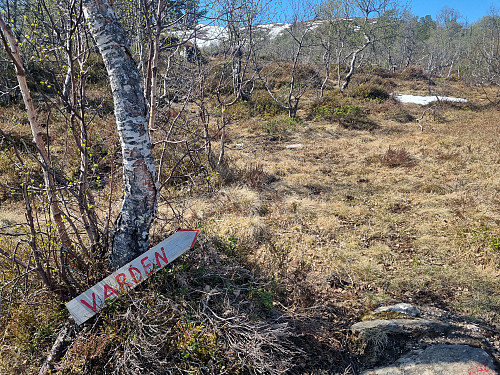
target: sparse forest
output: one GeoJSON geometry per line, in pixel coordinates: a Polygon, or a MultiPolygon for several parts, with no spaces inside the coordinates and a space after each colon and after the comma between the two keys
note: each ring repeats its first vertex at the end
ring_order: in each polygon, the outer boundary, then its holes
{"type": "Polygon", "coordinates": [[[437,17],[416,17],[398,0],[331,0],[296,2],[284,19],[269,0],[114,0],[0,0],[0,374],[358,374],[370,364],[366,348],[353,340],[349,327],[383,304],[407,302],[442,310],[467,322],[479,322],[492,333],[484,339],[500,359],[500,182],[498,178],[500,134],[500,16],[495,8],[474,23],[466,23],[458,11],[445,7],[437,17]],[[64,305],[69,301],[180,228],[201,230],[195,247],[137,287],[113,301],[89,322],[76,327],[64,305]],[[434,102],[424,105],[400,102],[398,94],[429,96],[434,102]],[[446,101],[444,97],[459,97],[463,101],[446,101]]]}

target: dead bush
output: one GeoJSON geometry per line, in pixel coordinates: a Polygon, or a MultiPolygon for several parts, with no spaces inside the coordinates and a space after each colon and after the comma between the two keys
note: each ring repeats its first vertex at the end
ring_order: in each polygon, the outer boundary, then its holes
{"type": "Polygon", "coordinates": [[[401,72],[401,78],[406,79],[423,80],[427,80],[428,76],[424,71],[422,67],[412,66],[401,72]]]}
{"type": "Polygon", "coordinates": [[[399,123],[407,123],[414,122],[417,118],[412,114],[400,103],[394,100],[387,100],[380,104],[378,108],[379,112],[384,114],[384,118],[387,120],[391,120],[395,121],[399,123]]]}
{"type": "Polygon", "coordinates": [[[296,364],[305,361],[305,354],[294,342],[295,334],[293,325],[288,323],[289,318],[274,307],[273,301],[276,297],[275,284],[258,277],[248,270],[232,262],[219,248],[235,246],[235,238],[224,241],[204,240],[204,251],[193,251],[176,261],[175,267],[169,267],[159,271],[139,288],[120,299],[114,300],[97,318],[101,324],[97,324],[79,336],[60,365],[60,374],[72,373],[87,374],[103,373],[118,374],[198,373],[215,374],[219,373],[242,374],[264,373],[273,374],[293,373],[296,364]],[[92,338],[101,339],[109,337],[106,350],[98,350],[92,338]]]}
{"type": "Polygon", "coordinates": [[[390,147],[389,148],[381,159],[381,163],[386,166],[394,168],[397,167],[412,167],[416,165],[416,161],[407,150],[403,147],[398,148],[394,149],[390,147]]]}
{"type": "Polygon", "coordinates": [[[382,67],[374,67],[371,72],[372,74],[377,76],[385,80],[385,79],[394,77],[394,74],[393,70],[384,68],[382,67]]]}
{"type": "Polygon", "coordinates": [[[269,183],[275,180],[275,178],[264,170],[263,165],[259,163],[251,164],[240,169],[239,172],[240,178],[243,183],[255,189],[260,189],[269,183]]]}

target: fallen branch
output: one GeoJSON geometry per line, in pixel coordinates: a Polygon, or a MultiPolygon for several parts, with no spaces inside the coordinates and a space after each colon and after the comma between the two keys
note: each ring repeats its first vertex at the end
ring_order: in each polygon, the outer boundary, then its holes
{"type": "Polygon", "coordinates": [[[76,332],[76,326],[74,320],[70,317],[66,322],[57,337],[47,357],[39,371],[39,375],[49,375],[52,369],[54,369],[55,364],[64,356],[67,350],[72,342],[76,332]]]}

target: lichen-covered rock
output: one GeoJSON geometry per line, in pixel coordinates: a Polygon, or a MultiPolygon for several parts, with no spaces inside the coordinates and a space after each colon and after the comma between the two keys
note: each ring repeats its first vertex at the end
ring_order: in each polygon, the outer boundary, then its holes
{"type": "Polygon", "coordinates": [[[437,336],[446,333],[450,328],[449,324],[438,321],[423,319],[376,319],[378,320],[365,321],[357,323],[351,326],[352,337],[354,346],[362,357],[364,362],[370,367],[392,362],[396,360],[402,354],[409,351],[413,348],[413,344],[423,336],[437,336]]]}
{"type": "Polygon", "coordinates": [[[483,374],[494,375],[498,375],[498,370],[495,365],[492,357],[482,349],[473,347],[466,345],[459,345],[440,344],[430,346],[423,350],[414,351],[407,355],[397,360],[394,364],[376,369],[363,372],[362,375],[449,375],[453,374],[462,375],[483,374]]]}
{"type": "Polygon", "coordinates": [[[407,315],[411,316],[416,317],[421,315],[421,313],[417,308],[412,305],[408,303],[399,303],[394,305],[388,306],[384,306],[380,307],[375,310],[374,309],[374,314],[379,314],[381,313],[390,311],[397,312],[407,315]]]}
{"type": "Polygon", "coordinates": [[[411,334],[418,334],[430,332],[433,333],[443,333],[449,329],[449,324],[443,322],[425,319],[392,319],[388,320],[384,319],[376,319],[378,320],[373,320],[356,323],[350,327],[353,334],[364,334],[372,330],[382,330],[388,334],[404,334],[402,333],[411,334]]]}

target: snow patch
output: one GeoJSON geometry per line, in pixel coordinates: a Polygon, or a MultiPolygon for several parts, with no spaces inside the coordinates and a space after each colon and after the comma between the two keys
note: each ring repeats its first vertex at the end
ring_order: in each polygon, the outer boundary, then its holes
{"type": "MultiPolygon", "coordinates": [[[[174,32],[172,34],[184,42],[189,41],[201,48],[212,46],[229,37],[228,31],[225,27],[208,24],[198,24],[194,29],[174,32]]],[[[271,24],[255,25],[256,31],[264,31],[271,40],[272,40],[282,35],[286,30],[291,28],[292,24],[290,23],[269,23],[271,24]]],[[[320,26],[325,21],[313,21],[308,23],[310,29],[312,30],[320,26]]]]}
{"type": "Polygon", "coordinates": [[[292,25],[289,23],[270,23],[272,24],[259,25],[258,28],[261,29],[267,30],[269,34],[268,34],[271,39],[273,39],[279,36],[280,35],[292,25]]]}
{"type": "Polygon", "coordinates": [[[208,47],[219,42],[220,41],[227,38],[228,34],[226,28],[219,26],[212,25],[198,24],[195,29],[180,31],[173,32],[172,34],[183,42],[190,42],[195,43],[197,47],[201,48],[208,47]]]}
{"type": "Polygon", "coordinates": [[[422,96],[402,94],[393,94],[393,98],[398,101],[404,103],[411,103],[423,105],[426,105],[433,102],[440,100],[440,101],[459,102],[464,103],[468,101],[464,98],[460,98],[441,96],[422,96]]]}
{"type": "Polygon", "coordinates": [[[290,144],[292,145],[287,145],[286,147],[287,149],[291,149],[302,148],[303,146],[303,144],[290,144]]]}

